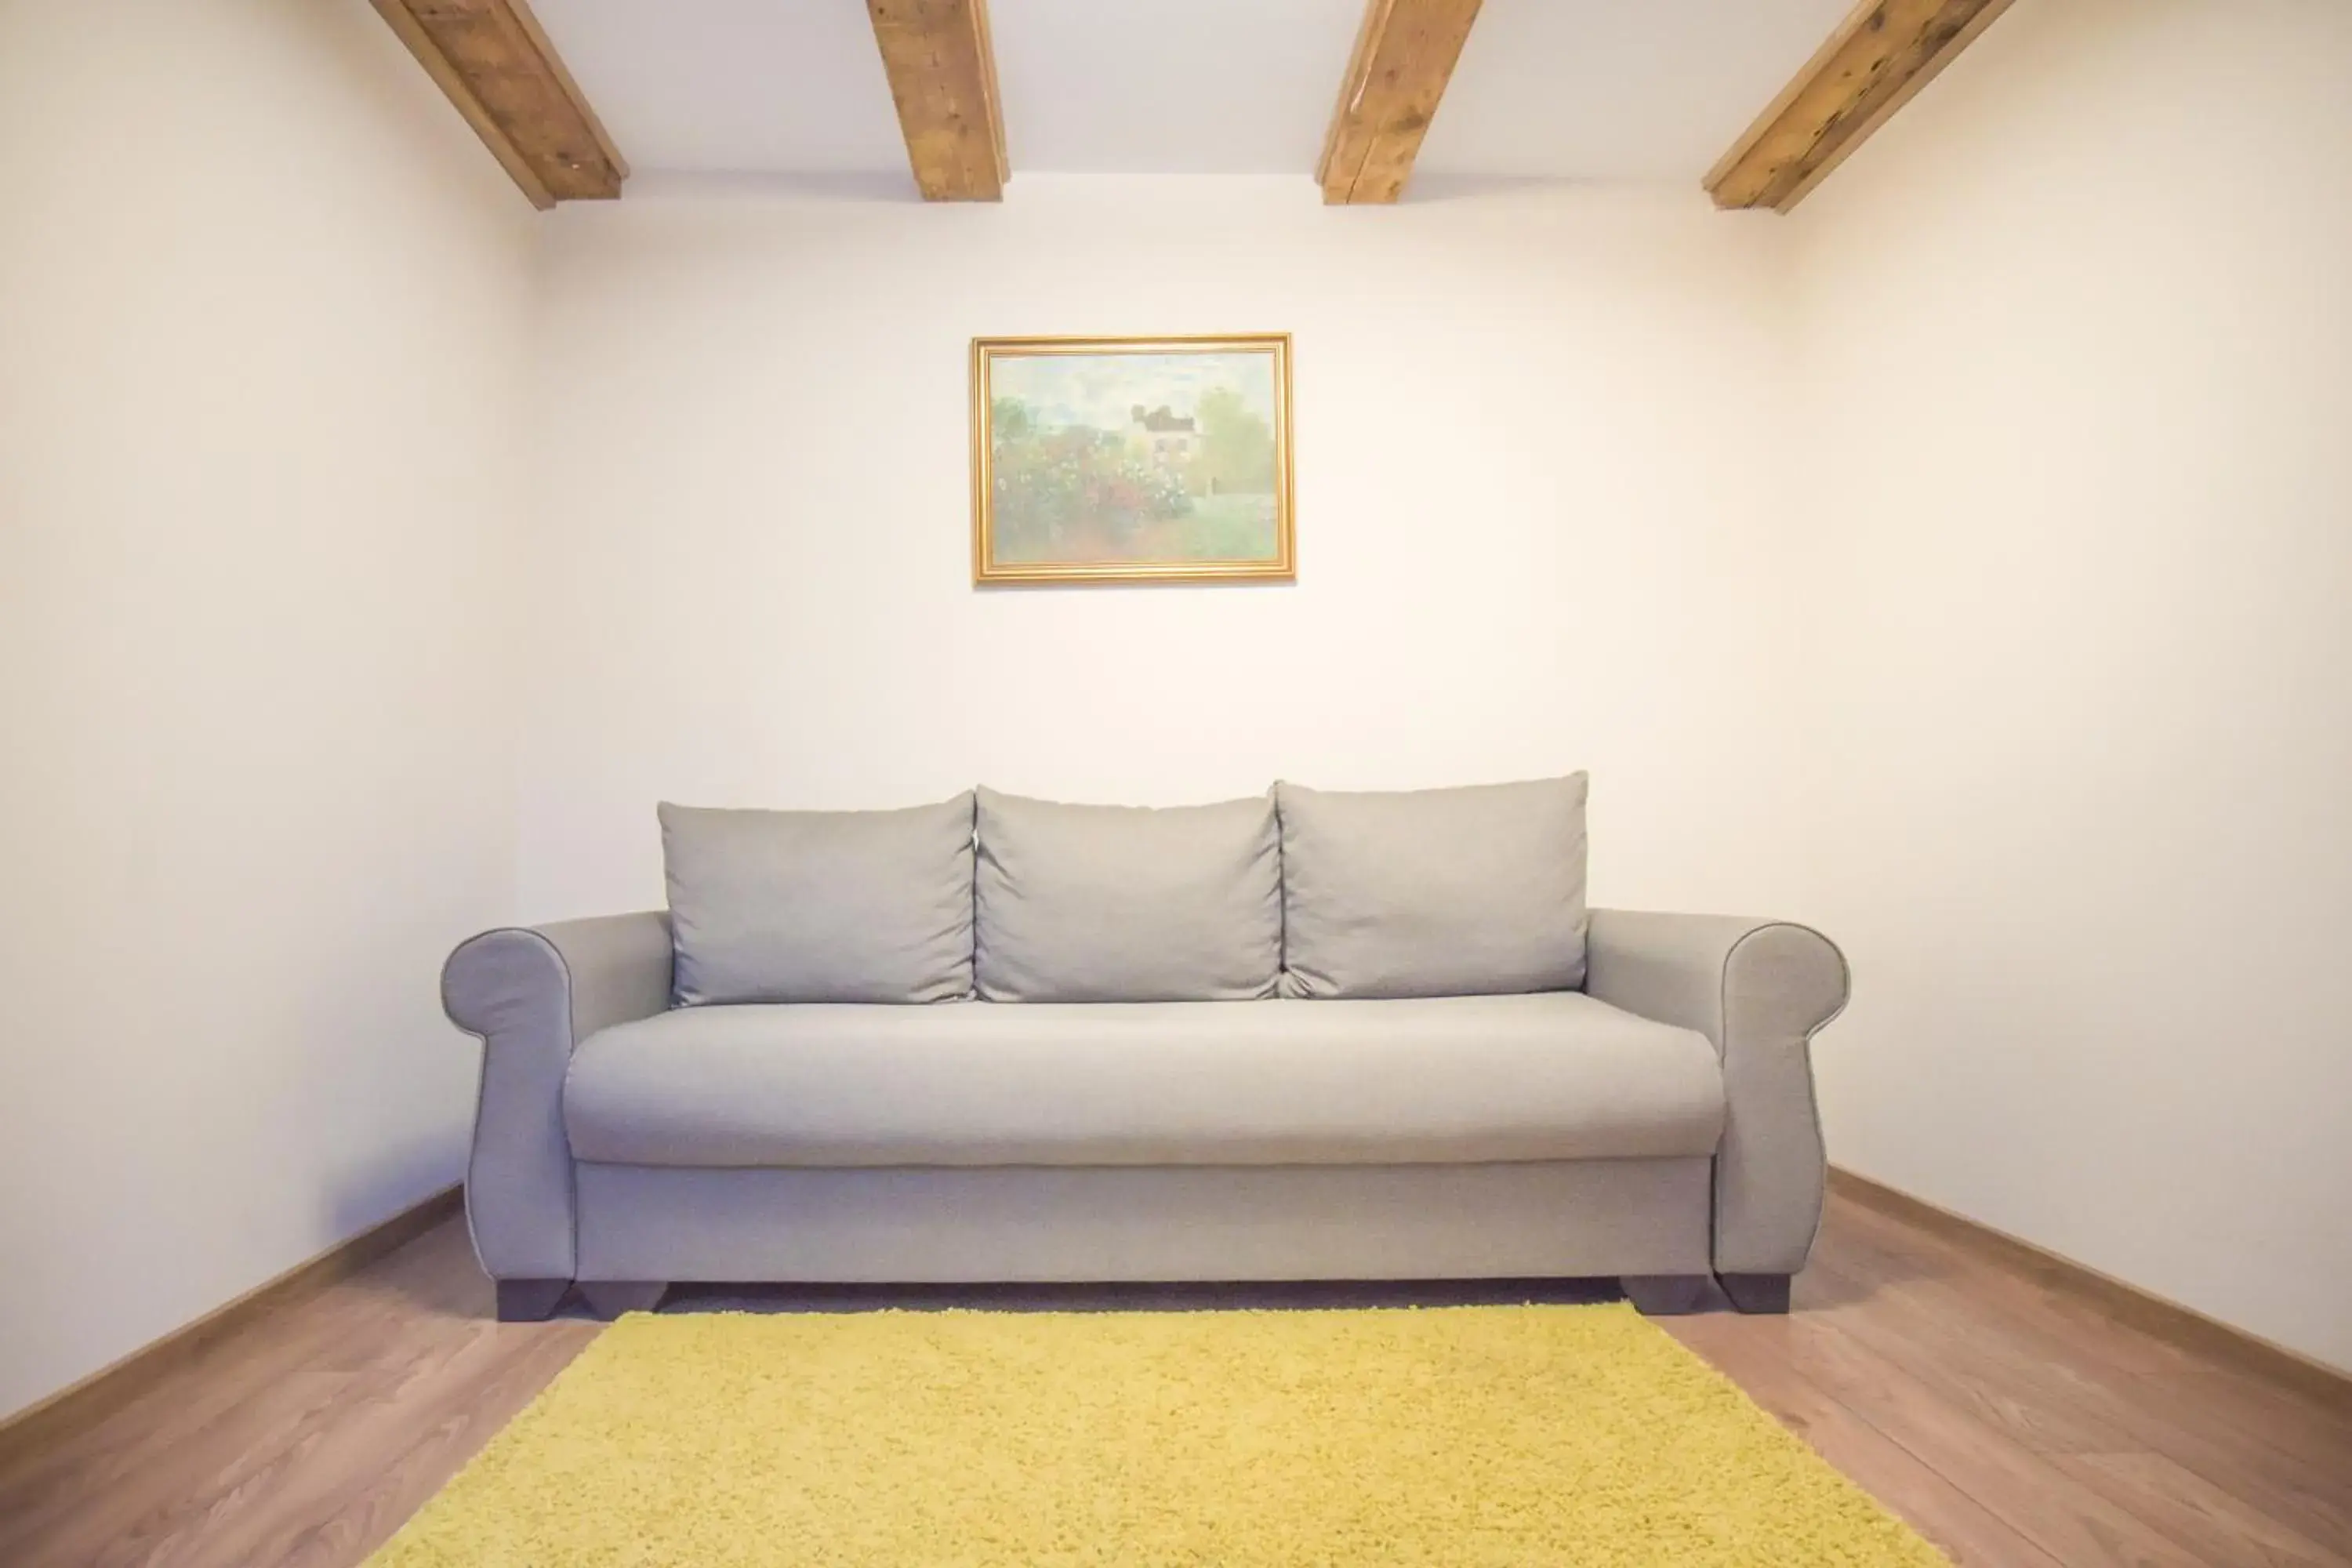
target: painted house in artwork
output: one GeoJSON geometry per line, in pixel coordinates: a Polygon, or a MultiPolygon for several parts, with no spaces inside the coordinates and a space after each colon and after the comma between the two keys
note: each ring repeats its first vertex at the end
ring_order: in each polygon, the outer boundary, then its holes
{"type": "Polygon", "coordinates": [[[1165,405],[1152,410],[1137,404],[1131,406],[1127,439],[1129,450],[1148,458],[1162,468],[1177,468],[1190,460],[1200,440],[1194,417],[1175,416],[1165,405]]]}

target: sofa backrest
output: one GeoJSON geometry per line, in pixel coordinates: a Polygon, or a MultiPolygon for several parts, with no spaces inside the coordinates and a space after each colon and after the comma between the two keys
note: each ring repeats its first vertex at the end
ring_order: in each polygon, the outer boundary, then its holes
{"type": "Polygon", "coordinates": [[[926,1003],[963,997],[972,987],[973,793],[967,792],[943,804],[893,810],[848,812],[762,811],[659,805],[675,957],[673,988],[677,1005],[769,1002],[926,1003]]]}
{"type": "Polygon", "coordinates": [[[931,1002],[975,995],[997,1003],[1433,996],[1580,989],[1586,967],[1586,774],[1557,779],[1419,792],[1327,793],[1283,782],[1266,796],[1177,809],[1074,805],[978,790],[937,805],[868,812],[773,812],[660,806],[679,1005],[751,1002],[931,1002]]]}
{"type": "Polygon", "coordinates": [[[1573,990],[1584,983],[1587,924],[1586,774],[1559,779],[1412,792],[1329,793],[1283,782],[1274,787],[1282,830],[1285,900],[1285,994],[1313,998],[1433,996],[1573,990]]]}
{"type": "Polygon", "coordinates": [[[1003,795],[982,787],[978,793],[978,847],[975,930],[977,991],[983,1000],[1044,1002],[1256,999],[1275,995],[1282,964],[1282,899],[1279,840],[1271,796],[1174,808],[1068,805],[1003,795]]]}

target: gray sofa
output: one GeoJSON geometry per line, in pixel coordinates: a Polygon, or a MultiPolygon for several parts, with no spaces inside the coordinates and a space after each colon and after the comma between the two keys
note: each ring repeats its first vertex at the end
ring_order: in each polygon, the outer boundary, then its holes
{"type": "Polygon", "coordinates": [[[1404,794],[1334,794],[1280,784],[1265,798],[1168,810],[1060,805],[981,791],[936,806],[868,813],[662,811],[670,910],[485,932],[457,949],[442,977],[448,1015],[486,1046],[466,1203],[476,1247],[507,1319],[546,1316],[573,1283],[599,1313],[651,1305],[669,1281],[1124,1281],[1619,1277],[1646,1309],[1688,1306],[1711,1274],[1743,1310],[1783,1310],[1822,1213],[1824,1161],[1807,1048],[1847,996],[1844,961],[1819,933],[1782,921],[1586,909],[1583,774],[1562,780],[1404,794]]]}

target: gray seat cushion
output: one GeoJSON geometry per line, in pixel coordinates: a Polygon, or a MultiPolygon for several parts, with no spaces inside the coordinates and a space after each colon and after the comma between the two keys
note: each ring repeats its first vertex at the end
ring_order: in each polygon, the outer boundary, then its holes
{"type": "Polygon", "coordinates": [[[1586,967],[1586,774],[1560,779],[1412,792],[1327,793],[1283,782],[1276,785],[1284,855],[1286,994],[1312,998],[1408,997],[1522,993],[1581,987],[1586,967]]]}
{"type": "Polygon", "coordinates": [[[959,1004],[928,1010],[832,1005],[683,1009],[597,1032],[576,1049],[563,1097],[572,1153],[582,1161],[679,1166],[1249,1165],[1497,1162],[1708,1155],[1723,1129],[1724,1094],[1717,1058],[1704,1036],[1640,1018],[1578,993],[1359,1003],[959,1004]]]}
{"type": "Polygon", "coordinates": [[[976,989],[986,1000],[1026,1003],[1247,1000],[1273,995],[1280,973],[1282,921],[1279,844],[1271,796],[1174,808],[1067,805],[1009,795],[983,788],[977,792],[976,989]]]}
{"type": "Polygon", "coordinates": [[[973,795],[969,792],[939,805],[892,810],[842,812],[740,810],[659,805],[674,949],[674,996],[683,1005],[759,1002],[928,1003],[969,995],[972,978],[973,795]]]}

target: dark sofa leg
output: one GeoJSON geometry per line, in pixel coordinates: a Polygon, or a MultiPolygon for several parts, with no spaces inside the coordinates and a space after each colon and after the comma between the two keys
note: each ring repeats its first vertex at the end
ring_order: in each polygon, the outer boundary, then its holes
{"type": "Polygon", "coordinates": [[[1748,1314],[1786,1314],[1790,1309],[1791,1276],[1783,1274],[1725,1274],[1717,1276],[1718,1283],[1738,1311],[1748,1314]]]}
{"type": "Polygon", "coordinates": [[[1696,1311],[1706,1299],[1707,1275],[1624,1276],[1621,1279],[1621,1287],[1627,1300],[1645,1317],[1684,1315],[1696,1311]]]}
{"type": "Polygon", "coordinates": [[[571,1287],[571,1280],[559,1279],[518,1279],[496,1280],[496,1311],[499,1321],[512,1322],[542,1321],[551,1316],[571,1287]]]}
{"type": "Polygon", "coordinates": [[[667,1281],[583,1281],[578,1282],[578,1289],[590,1311],[599,1319],[610,1321],[627,1311],[654,1311],[668,1287],[667,1281]]]}

